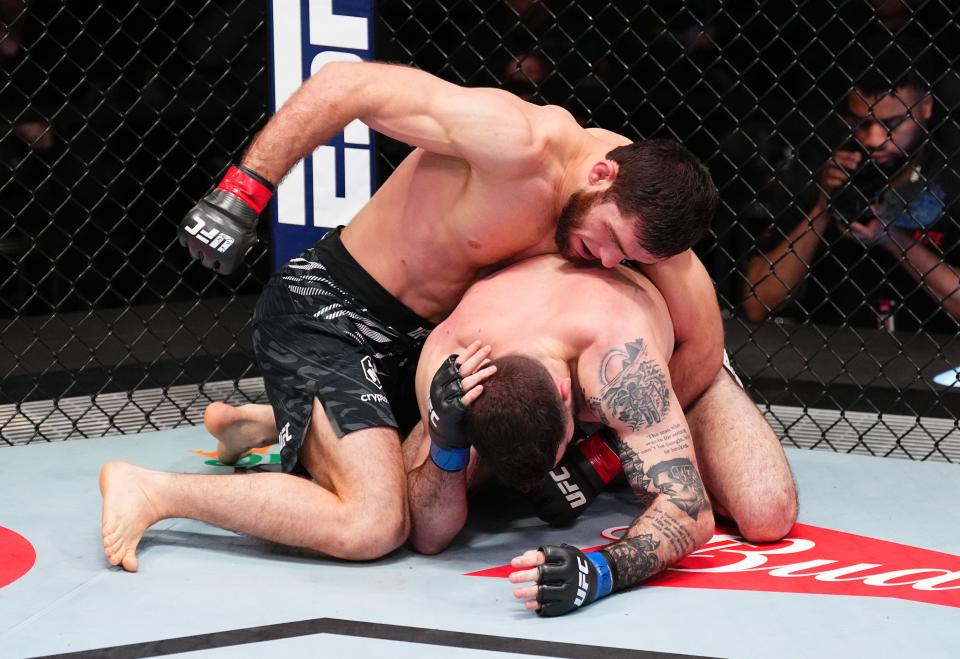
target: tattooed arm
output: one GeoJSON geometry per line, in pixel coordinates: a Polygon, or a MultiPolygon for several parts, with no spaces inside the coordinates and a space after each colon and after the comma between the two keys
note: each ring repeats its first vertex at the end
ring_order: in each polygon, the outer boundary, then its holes
{"type": "Polygon", "coordinates": [[[586,399],[600,420],[617,434],[617,447],[625,474],[637,498],[639,512],[623,539],[587,555],[569,546],[549,547],[514,558],[513,566],[538,568],[511,574],[511,582],[536,581],[537,585],[517,588],[514,596],[527,600],[526,607],[543,615],[560,615],[614,591],[629,588],[657,574],[707,541],[714,530],[714,519],[697,467],[690,432],[678,401],[671,388],[666,361],[649,349],[645,340],[639,338],[602,351],[589,350],[581,356],[577,374],[586,399]]]}
{"type": "Polygon", "coordinates": [[[623,539],[605,548],[620,588],[629,588],[662,571],[691,552],[709,539],[714,529],[713,515],[698,471],[690,432],[678,401],[672,390],[669,373],[663,360],[650,349],[644,339],[639,338],[620,347],[611,348],[597,361],[589,351],[581,359],[581,385],[589,403],[601,421],[617,433],[617,447],[626,477],[637,498],[640,512],[623,539]]]}

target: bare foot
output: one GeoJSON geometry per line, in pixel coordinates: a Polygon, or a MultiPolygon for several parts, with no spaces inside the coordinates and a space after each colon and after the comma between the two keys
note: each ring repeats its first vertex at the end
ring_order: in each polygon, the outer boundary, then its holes
{"type": "Polygon", "coordinates": [[[269,446],[278,441],[272,408],[268,405],[249,404],[236,407],[219,402],[214,402],[207,406],[204,413],[204,425],[211,434],[218,439],[217,453],[220,462],[228,465],[236,463],[239,459],[254,449],[269,446]]]}
{"type": "Polygon", "coordinates": [[[102,533],[105,553],[111,566],[121,565],[125,571],[135,572],[139,568],[135,550],[146,529],[161,519],[158,509],[148,493],[150,481],[162,475],[127,463],[112,460],[102,468],[99,481],[103,501],[102,514],[102,533]]]}

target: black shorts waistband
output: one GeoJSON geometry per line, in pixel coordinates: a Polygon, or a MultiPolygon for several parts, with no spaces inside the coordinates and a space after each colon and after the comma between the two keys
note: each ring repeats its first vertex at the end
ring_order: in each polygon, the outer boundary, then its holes
{"type": "Polygon", "coordinates": [[[379,320],[388,324],[401,332],[406,333],[422,328],[431,331],[436,325],[421,317],[391,294],[362,267],[347,250],[342,242],[341,233],[344,227],[340,226],[327,232],[320,241],[307,250],[306,254],[312,253],[319,261],[325,265],[330,276],[334,279],[360,303],[376,315],[379,320]]]}

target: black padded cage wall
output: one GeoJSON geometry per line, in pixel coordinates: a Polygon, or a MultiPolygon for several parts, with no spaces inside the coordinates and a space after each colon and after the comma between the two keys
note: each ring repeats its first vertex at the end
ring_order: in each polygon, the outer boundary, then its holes
{"type": "MultiPolygon", "coordinates": [[[[398,0],[374,3],[376,58],[416,66],[459,84],[504,88],[535,103],[560,104],[585,126],[600,126],[635,139],[670,136],[683,142],[709,166],[724,200],[709,235],[696,250],[714,278],[726,319],[727,347],[747,388],[788,445],[952,461],[959,459],[957,388],[933,380],[959,365],[960,259],[959,177],[960,117],[960,9],[947,0],[870,0],[764,3],[681,0],[573,2],[569,0],[398,0]],[[875,164],[880,143],[912,127],[911,138],[897,138],[903,162],[859,167],[848,183],[826,195],[821,171],[843,150],[875,164]],[[935,258],[923,267],[912,265],[919,246],[935,258]],[[778,266],[790,263],[803,271],[788,282],[778,266]],[[890,96],[905,99],[902,112],[889,113],[890,96]],[[873,228],[873,239],[858,238],[854,224],[873,228]],[[824,197],[828,222],[811,213],[824,197]],[[783,300],[766,297],[779,281],[783,300]],[[850,106],[853,93],[866,105],[850,106]]],[[[0,433],[7,444],[139,431],[198,422],[207,401],[263,401],[249,339],[250,310],[270,271],[267,226],[242,273],[223,278],[194,265],[175,239],[178,220],[216,181],[268,118],[268,17],[265,3],[232,1],[58,3],[41,0],[4,0],[0,64],[4,68],[0,221],[0,433]]],[[[410,149],[379,137],[379,176],[388,175],[410,149]]]]}

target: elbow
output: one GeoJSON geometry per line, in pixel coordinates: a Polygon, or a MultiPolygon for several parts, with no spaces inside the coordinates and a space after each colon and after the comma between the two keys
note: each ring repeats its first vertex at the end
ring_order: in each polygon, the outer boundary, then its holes
{"type": "Polygon", "coordinates": [[[331,60],[321,65],[311,76],[306,84],[315,87],[338,90],[342,95],[341,97],[355,102],[359,92],[367,84],[371,63],[360,61],[351,61],[331,60]]]}
{"type": "Polygon", "coordinates": [[[691,530],[691,534],[695,543],[694,550],[702,546],[711,540],[716,529],[716,522],[712,508],[710,507],[700,513],[691,530]]]}
{"type": "Polygon", "coordinates": [[[336,60],[329,60],[323,64],[312,74],[311,78],[329,81],[329,79],[344,80],[354,78],[357,74],[357,70],[365,64],[365,62],[336,60]]]}
{"type": "Polygon", "coordinates": [[[956,321],[960,322],[960,285],[958,288],[945,298],[942,303],[944,311],[956,321]]]}
{"type": "Polygon", "coordinates": [[[742,310],[747,319],[754,323],[761,323],[766,321],[770,315],[770,309],[764,304],[760,300],[755,293],[751,293],[744,301],[742,305],[742,310]]]}

